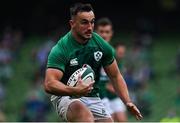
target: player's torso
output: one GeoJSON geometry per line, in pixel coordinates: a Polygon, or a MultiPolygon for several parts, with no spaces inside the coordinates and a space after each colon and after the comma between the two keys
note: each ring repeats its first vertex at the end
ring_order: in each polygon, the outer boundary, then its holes
{"type": "Polygon", "coordinates": [[[98,81],[96,80],[99,80],[99,71],[102,65],[103,53],[104,55],[102,48],[98,42],[93,38],[88,41],[87,44],[83,45],[79,44],[70,36],[69,37],[68,36],[64,42],[63,41],[61,47],[64,48],[64,53],[66,57],[66,64],[65,68],[64,75],[61,81],[65,83],[65,85],[67,81],[71,74],[81,67],[85,64],[87,64],[91,66],[94,71],[96,76],[95,77],[96,83],[95,81],[96,85],[98,81]]]}

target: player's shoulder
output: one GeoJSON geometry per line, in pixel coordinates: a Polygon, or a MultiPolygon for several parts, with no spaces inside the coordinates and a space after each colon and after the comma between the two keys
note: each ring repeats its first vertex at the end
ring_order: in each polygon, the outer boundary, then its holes
{"type": "Polygon", "coordinates": [[[61,47],[67,45],[68,45],[69,36],[69,32],[67,33],[59,39],[58,43],[56,44],[59,45],[61,47]]]}
{"type": "Polygon", "coordinates": [[[52,53],[59,53],[57,54],[62,53],[63,53],[67,46],[68,34],[69,33],[66,34],[60,38],[56,44],[55,44],[51,50],[52,53]]]}
{"type": "Polygon", "coordinates": [[[61,51],[66,50],[67,49],[69,44],[68,45],[69,40],[68,42],[69,38],[68,39],[69,35],[69,32],[67,33],[60,38],[56,44],[52,49],[52,50],[61,51]]]}
{"type": "Polygon", "coordinates": [[[100,35],[95,32],[92,33],[92,38],[97,41],[99,42],[103,42],[104,40],[100,35]]]}
{"type": "Polygon", "coordinates": [[[113,49],[113,47],[99,35],[95,32],[93,32],[93,38],[100,46],[101,47],[106,50],[108,48],[113,49]]]}

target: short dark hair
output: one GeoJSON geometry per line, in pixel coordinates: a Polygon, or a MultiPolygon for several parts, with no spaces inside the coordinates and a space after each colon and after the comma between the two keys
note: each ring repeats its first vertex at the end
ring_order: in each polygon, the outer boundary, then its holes
{"type": "Polygon", "coordinates": [[[119,41],[115,43],[114,47],[117,48],[121,46],[126,47],[125,43],[120,41],[119,41]]]}
{"type": "Polygon", "coordinates": [[[110,21],[111,20],[105,17],[103,18],[101,18],[97,21],[96,26],[96,27],[100,26],[104,26],[111,25],[112,27],[112,22],[110,21]]]}
{"type": "Polygon", "coordinates": [[[71,18],[76,15],[77,15],[78,12],[88,12],[93,11],[94,12],[93,8],[92,8],[91,4],[75,3],[77,4],[72,5],[70,8],[70,14],[71,18]]]}

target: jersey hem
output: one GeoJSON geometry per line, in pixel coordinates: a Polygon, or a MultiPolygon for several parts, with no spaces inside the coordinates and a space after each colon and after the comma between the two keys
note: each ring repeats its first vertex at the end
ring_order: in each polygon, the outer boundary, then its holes
{"type": "Polygon", "coordinates": [[[60,68],[56,67],[46,67],[49,68],[57,69],[63,72],[64,74],[64,70],[60,68]]]}
{"type": "Polygon", "coordinates": [[[102,67],[105,67],[112,64],[113,63],[115,59],[113,57],[113,60],[102,67]]]}

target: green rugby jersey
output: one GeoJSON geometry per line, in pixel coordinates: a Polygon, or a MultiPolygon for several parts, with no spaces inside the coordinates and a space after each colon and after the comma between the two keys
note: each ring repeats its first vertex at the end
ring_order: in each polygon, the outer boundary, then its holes
{"type": "Polygon", "coordinates": [[[64,74],[61,80],[64,84],[67,84],[67,82],[72,73],[83,66],[85,64],[87,64],[91,66],[95,73],[95,82],[93,91],[87,96],[99,96],[99,90],[98,86],[99,78],[99,72],[101,67],[109,65],[114,61],[113,48],[107,43],[97,34],[93,31],[92,37],[86,44],[82,44],[78,43],[72,35],[71,31],[61,38],[58,42],[52,49],[48,57],[47,68],[53,68],[61,70],[64,74]]]}

